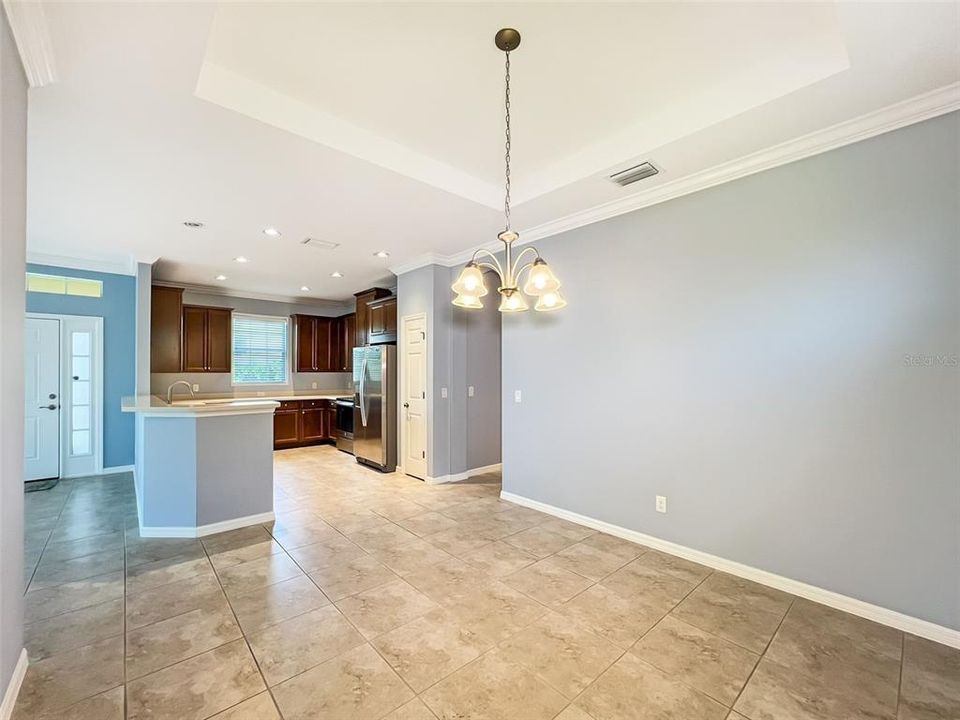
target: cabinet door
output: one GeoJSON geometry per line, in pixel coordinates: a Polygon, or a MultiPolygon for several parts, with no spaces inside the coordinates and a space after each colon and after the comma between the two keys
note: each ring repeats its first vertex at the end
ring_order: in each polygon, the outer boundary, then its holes
{"type": "Polygon", "coordinates": [[[287,447],[299,444],[300,440],[300,411],[295,409],[291,410],[278,409],[274,415],[274,447],[287,447]]]}
{"type": "Polygon", "coordinates": [[[341,371],[343,367],[343,334],[344,318],[333,318],[330,323],[331,336],[330,345],[330,371],[341,371]]]}
{"type": "Polygon", "coordinates": [[[206,367],[207,371],[225,373],[231,371],[232,345],[232,313],[230,309],[207,308],[207,336],[206,340],[207,346],[207,356],[206,367]]]}
{"type": "Polygon", "coordinates": [[[181,349],[182,300],[183,288],[153,286],[151,296],[151,373],[170,373],[181,372],[181,349]]]}
{"type": "Polygon", "coordinates": [[[315,370],[319,372],[327,372],[337,370],[334,359],[333,351],[336,340],[333,330],[333,318],[316,317],[315,319],[315,351],[316,363],[315,370]]]}
{"type": "Polygon", "coordinates": [[[368,344],[396,342],[396,299],[389,299],[368,304],[368,319],[367,340],[368,344]]]}
{"type": "Polygon", "coordinates": [[[327,416],[327,408],[317,407],[315,408],[304,408],[301,412],[301,438],[303,442],[314,442],[326,439],[328,437],[326,428],[327,416]]]}
{"type": "Polygon", "coordinates": [[[356,335],[355,346],[360,347],[367,345],[368,315],[368,309],[367,302],[373,299],[373,293],[365,293],[357,296],[356,311],[356,335]]]}
{"type": "Polygon", "coordinates": [[[206,352],[206,324],[207,316],[205,308],[186,306],[183,309],[182,368],[184,372],[205,372],[207,367],[206,352]]]}
{"type": "Polygon", "coordinates": [[[336,406],[334,405],[325,409],[326,415],[326,436],[328,439],[335,440],[336,438],[337,413],[336,406]]]}
{"type": "Polygon", "coordinates": [[[343,353],[342,367],[344,371],[352,372],[353,366],[353,347],[355,346],[357,329],[356,314],[351,314],[344,317],[343,330],[344,330],[343,353]]]}
{"type": "Polygon", "coordinates": [[[295,359],[295,371],[300,372],[311,372],[316,370],[316,355],[315,351],[316,325],[314,317],[301,315],[296,315],[294,319],[295,329],[295,359]]]}

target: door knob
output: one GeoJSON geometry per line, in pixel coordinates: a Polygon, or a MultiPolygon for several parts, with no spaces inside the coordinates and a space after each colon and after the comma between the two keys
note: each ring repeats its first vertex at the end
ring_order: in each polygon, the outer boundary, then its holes
{"type": "Polygon", "coordinates": [[[57,409],[57,405],[51,403],[51,404],[44,406],[39,406],[40,409],[56,410],[57,409]]]}
{"type": "Polygon", "coordinates": [[[409,408],[409,404],[410,403],[406,402],[403,404],[404,408],[409,408]]]}

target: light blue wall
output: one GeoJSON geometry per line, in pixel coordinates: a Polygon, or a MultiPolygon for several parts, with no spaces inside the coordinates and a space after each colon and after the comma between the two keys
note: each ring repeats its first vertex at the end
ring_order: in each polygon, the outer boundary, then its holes
{"type": "Polygon", "coordinates": [[[104,333],[104,467],[133,465],[134,461],[134,420],[132,415],[120,413],[121,396],[134,394],[136,367],[136,312],[137,304],[136,279],[132,276],[94,272],[49,266],[29,264],[28,271],[93,279],[103,281],[103,297],[89,298],[41,293],[27,293],[26,308],[29,312],[103,317],[104,333]]]}

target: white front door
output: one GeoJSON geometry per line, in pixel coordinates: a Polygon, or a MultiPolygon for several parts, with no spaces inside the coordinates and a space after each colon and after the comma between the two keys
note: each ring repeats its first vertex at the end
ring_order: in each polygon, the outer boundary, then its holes
{"type": "Polygon", "coordinates": [[[405,473],[423,479],[427,477],[427,404],[426,399],[427,371],[427,344],[425,315],[404,317],[402,332],[404,343],[401,413],[403,448],[402,466],[405,473]]]}
{"type": "Polygon", "coordinates": [[[24,430],[25,446],[25,481],[60,477],[60,321],[52,319],[27,318],[25,328],[25,426],[24,430]]]}

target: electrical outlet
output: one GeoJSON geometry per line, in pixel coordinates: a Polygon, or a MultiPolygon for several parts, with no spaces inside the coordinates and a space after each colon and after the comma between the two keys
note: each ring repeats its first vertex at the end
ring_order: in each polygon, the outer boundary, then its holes
{"type": "Polygon", "coordinates": [[[313,389],[317,389],[318,386],[316,381],[311,383],[311,388],[313,389]]]}
{"type": "Polygon", "coordinates": [[[519,405],[522,401],[522,397],[521,390],[515,390],[514,393],[514,402],[519,405]]]}
{"type": "Polygon", "coordinates": [[[660,513],[667,513],[667,500],[666,496],[662,496],[658,495],[656,498],[656,511],[660,513]]]}
{"type": "Polygon", "coordinates": [[[257,391],[257,393],[256,393],[258,397],[263,397],[267,394],[265,392],[261,391],[257,391]]]}
{"type": "Polygon", "coordinates": [[[474,397],[475,395],[475,387],[473,386],[468,386],[468,397],[474,397]]]}
{"type": "Polygon", "coordinates": [[[192,390],[195,392],[199,392],[200,388],[199,384],[195,383],[192,386],[192,390]]]}
{"type": "Polygon", "coordinates": [[[448,391],[446,387],[442,387],[441,390],[441,398],[445,400],[448,396],[448,391]]]}

